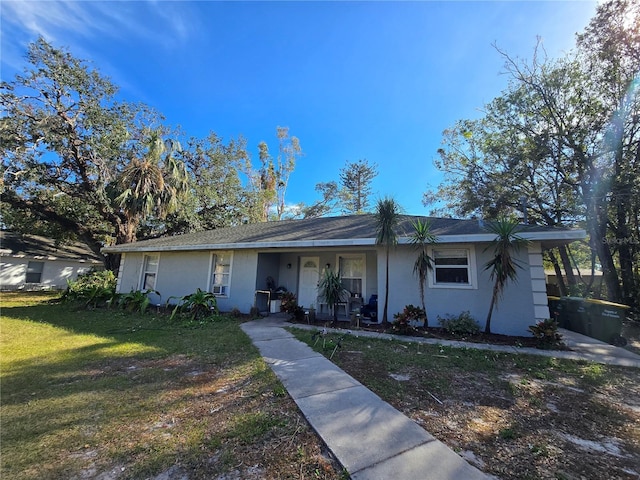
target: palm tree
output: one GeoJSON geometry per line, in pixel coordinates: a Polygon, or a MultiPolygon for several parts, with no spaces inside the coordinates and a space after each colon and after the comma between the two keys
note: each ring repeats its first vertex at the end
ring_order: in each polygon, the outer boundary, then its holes
{"type": "Polygon", "coordinates": [[[333,307],[333,326],[337,325],[338,317],[338,304],[343,301],[346,301],[346,292],[342,284],[340,272],[335,272],[330,269],[325,270],[322,278],[319,283],[319,296],[324,299],[325,302],[333,307]]]}
{"type": "Polygon", "coordinates": [[[153,214],[163,218],[177,208],[179,200],[188,189],[188,175],[184,163],[175,158],[174,153],[180,150],[179,143],[170,141],[164,142],[159,131],[148,131],[148,139],[144,142],[145,154],[139,158],[132,158],[129,164],[125,167],[117,180],[117,185],[121,192],[115,199],[122,210],[127,222],[127,241],[134,241],[137,227],[141,221],[153,214]]]}
{"type": "Polygon", "coordinates": [[[411,243],[418,252],[418,256],[414,264],[414,272],[418,277],[422,307],[424,312],[424,328],[428,328],[428,319],[425,301],[425,286],[427,279],[428,271],[433,269],[433,259],[428,253],[428,246],[437,243],[437,238],[431,231],[431,222],[427,220],[418,219],[412,222],[412,226],[414,230],[410,238],[411,243]]]}
{"type": "Polygon", "coordinates": [[[493,259],[486,263],[484,269],[490,271],[490,278],[495,280],[489,312],[485,324],[485,333],[491,333],[490,324],[494,306],[502,294],[508,281],[517,281],[517,268],[522,268],[519,262],[514,258],[513,254],[518,252],[521,247],[528,245],[529,241],[517,234],[521,229],[520,224],[516,221],[505,218],[502,218],[495,221],[487,223],[486,229],[490,232],[496,235],[494,239],[484,251],[493,248],[493,259]]]}
{"type": "Polygon", "coordinates": [[[386,257],[386,276],[385,295],[382,324],[386,326],[388,323],[388,303],[389,281],[389,255],[391,246],[396,246],[398,239],[396,229],[398,225],[400,216],[400,205],[392,198],[386,197],[383,199],[379,199],[377,203],[375,217],[376,215],[376,244],[385,246],[386,257]]]}

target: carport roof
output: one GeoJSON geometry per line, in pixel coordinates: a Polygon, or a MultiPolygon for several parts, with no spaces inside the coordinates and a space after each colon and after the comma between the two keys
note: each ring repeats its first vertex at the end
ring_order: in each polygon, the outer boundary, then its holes
{"type": "MultiPolygon", "coordinates": [[[[145,240],[127,244],[123,244],[104,248],[105,253],[235,249],[301,248],[310,247],[374,246],[376,236],[376,219],[374,214],[358,215],[264,222],[145,240]]],[[[438,243],[487,242],[494,238],[478,220],[466,220],[402,215],[400,219],[397,231],[400,243],[408,243],[413,228],[411,223],[420,218],[431,221],[431,231],[438,239],[438,243]]],[[[536,241],[542,241],[546,246],[555,243],[568,243],[585,237],[585,231],[541,226],[523,225],[521,236],[536,241]]]]}

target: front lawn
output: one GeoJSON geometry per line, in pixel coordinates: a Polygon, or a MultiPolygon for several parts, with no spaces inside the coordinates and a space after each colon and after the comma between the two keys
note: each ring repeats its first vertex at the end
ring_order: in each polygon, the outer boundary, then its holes
{"type": "Polygon", "coordinates": [[[323,338],[307,330],[291,329],[297,337],[332,359],[337,365],[482,470],[503,480],[542,479],[640,479],[640,369],[615,367],[580,361],[561,360],[545,357],[406,343],[399,339],[383,340],[332,333],[323,338]]]}
{"type": "Polygon", "coordinates": [[[167,315],[126,313],[118,310],[87,310],[49,303],[53,294],[3,293],[0,346],[1,479],[69,479],[73,478],[134,479],[158,477],[200,479],[225,478],[342,478],[340,468],[330,456],[241,328],[238,320],[222,317],[207,322],[170,322],[167,315]]]}

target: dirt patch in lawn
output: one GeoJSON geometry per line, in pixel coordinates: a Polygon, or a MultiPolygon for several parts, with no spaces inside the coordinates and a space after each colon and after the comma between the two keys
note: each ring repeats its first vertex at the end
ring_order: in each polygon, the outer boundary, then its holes
{"type": "MultiPolygon", "coordinates": [[[[638,369],[605,366],[586,362],[429,345],[405,344],[401,342],[349,337],[343,339],[333,358],[336,364],[484,472],[505,480],[538,479],[640,479],[640,373],[638,369]]],[[[316,349],[330,356],[336,347],[329,334],[324,349],[320,342],[315,343],[316,349]]],[[[298,337],[314,346],[309,333],[298,330],[298,337]]]]}

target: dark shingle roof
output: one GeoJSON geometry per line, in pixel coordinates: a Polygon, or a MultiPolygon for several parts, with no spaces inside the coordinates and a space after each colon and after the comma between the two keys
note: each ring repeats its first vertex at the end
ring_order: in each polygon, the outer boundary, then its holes
{"type": "MultiPolygon", "coordinates": [[[[371,214],[266,222],[158,238],[105,248],[104,252],[150,251],[165,250],[193,250],[219,248],[286,247],[356,245],[374,245],[376,235],[376,223],[375,216],[371,214]]],[[[481,241],[478,235],[485,237],[489,234],[477,220],[465,220],[427,217],[431,222],[431,231],[442,241],[481,241]]],[[[525,231],[534,235],[541,234],[545,237],[561,239],[568,238],[582,238],[585,234],[574,236],[578,231],[536,226],[526,226],[525,231]],[[567,237],[568,232],[572,233],[567,237]]],[[[406,237],[413,231],[412,222],[421,217],[402,215],[397,232],[399,237],[406,237]]]]}
{"type": "Polygon", "coordinates": [[[39,258],[41,257],[65,260],[84,261],[94,263],[102,263],[103,259],[98,256],[83,243],[75,242],[68,244],[56,245],[55,240],[40,236],[21,234],[5,231],[0,231],[0,255],[21,256],[32,258],[39,258]]]}

